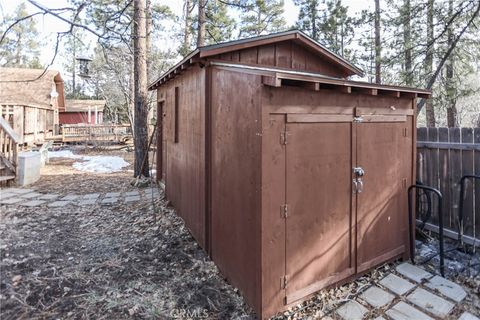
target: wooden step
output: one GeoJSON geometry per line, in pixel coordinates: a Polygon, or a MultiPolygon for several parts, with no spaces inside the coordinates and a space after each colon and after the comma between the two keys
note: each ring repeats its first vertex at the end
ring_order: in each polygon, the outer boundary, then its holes
{"type": "Polygon", "coordinates": [[[15,179],[15,176],[14,175],[11,175],[7,176],[0,176],[0,182],[8,181],[11,180],[15,179]]]}
{"type": "Polygon", "coordinates": [[[0,170],[2,170],[6,168],[7,167],[2,164],[0,164],[0,170]]]}

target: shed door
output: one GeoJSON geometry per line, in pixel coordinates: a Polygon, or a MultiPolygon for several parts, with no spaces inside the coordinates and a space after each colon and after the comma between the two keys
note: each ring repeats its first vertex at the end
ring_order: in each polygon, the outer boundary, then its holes
{"type": "Polygon", "coordinates": [[[403,244],[408,243],[408,217],[406,213],[407,186],[411,184],[412,137],[412,122],[399,122],[355,123],[357,147],[357,167],[361,167],[364,171],[362,192],[356,194],[357,198],[357,272],[361,272],[406,251],[403,244]]]}
{"type": "MultiPolygon", "coordinates": [[[[286,220],[286,302],[290,303],[333,283],[353,273],[351,242],[351,229],[352,181],[351,177],[352,157],[352,122],[329,122],[301,123],[291,119],[286,124],[287,135],[286,154],[286,202],[288,206],[288,216],[286,220]]],[[[297,121],[309,121],[309,119],[302,118],[297,121]]]]}

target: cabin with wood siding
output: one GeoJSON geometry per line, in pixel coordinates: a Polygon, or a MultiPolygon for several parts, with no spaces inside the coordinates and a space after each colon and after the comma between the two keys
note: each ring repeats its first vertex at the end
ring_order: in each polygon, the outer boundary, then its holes
{"type": "Polygon", "coordinates": [[[209,254],[227,280],[236,286],[261,318],[266,318],[304,300],[321,289],[347,281],[386,261],[408,258],[411,239],[408,232],[407,187],[415,182],[415,111],[417,98],[429,98],[430,90],[382,85],[350,80],[351,76],[363,74],[360,69],[299,31],[285,32],[198,48],[151,84],[149,90],[157,90],[157,177],[165,186],[165,193],[197,241],[209,254]]]}
{"type": "Polygon", "coordinates": [[[0,68],[0,98],[1,116],[8,122],[20,139],[20,144],[27,144],[42,143],[46,137],[53,136],[58,129],[59,119],[58,110],[65,107],[64,86],[64,82],[59,72],[55,70],[51,70],[20,68],[0,68]]]}
{"type": "Polygon", "coordinates": [[[66,99],[64,108],[59,108],[59,121],[60,125],[67,124],[78,124],[95,125],[103,123],[103,116],[104,108],[106,104],[106,100],[98,100],[76,99],[66,99]]]}

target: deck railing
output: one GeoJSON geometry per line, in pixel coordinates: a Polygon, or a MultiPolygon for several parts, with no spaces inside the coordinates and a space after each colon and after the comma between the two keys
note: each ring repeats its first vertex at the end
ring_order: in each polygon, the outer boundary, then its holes
{"type": "Polygon", "coordinates": [[[16,175],[16,169],[18,162],[18,152],[20,139],[6,120],[2,117],[0,117],[0,155],[1,161],[11,172],[11,174],[16,175]]]}
{"type": "Polygon", "coordinates": [[[65,142],[77,142],[100,141],[118,141],[125,137],[131,136],[131,129],[130,125],[116,125],[112,124],[90,125],[78,124],[80,125],[64,125],[61,127],[62,139],[65,142]]]}

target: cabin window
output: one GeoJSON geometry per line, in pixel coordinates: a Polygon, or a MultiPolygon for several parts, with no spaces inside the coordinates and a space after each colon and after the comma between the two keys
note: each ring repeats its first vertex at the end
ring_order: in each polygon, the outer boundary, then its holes
{"type": "Polygon", "coordinates": [[[178,143],[179,141],[179,87],[175,87],[174,106],[174,143],[178,143]]]}

